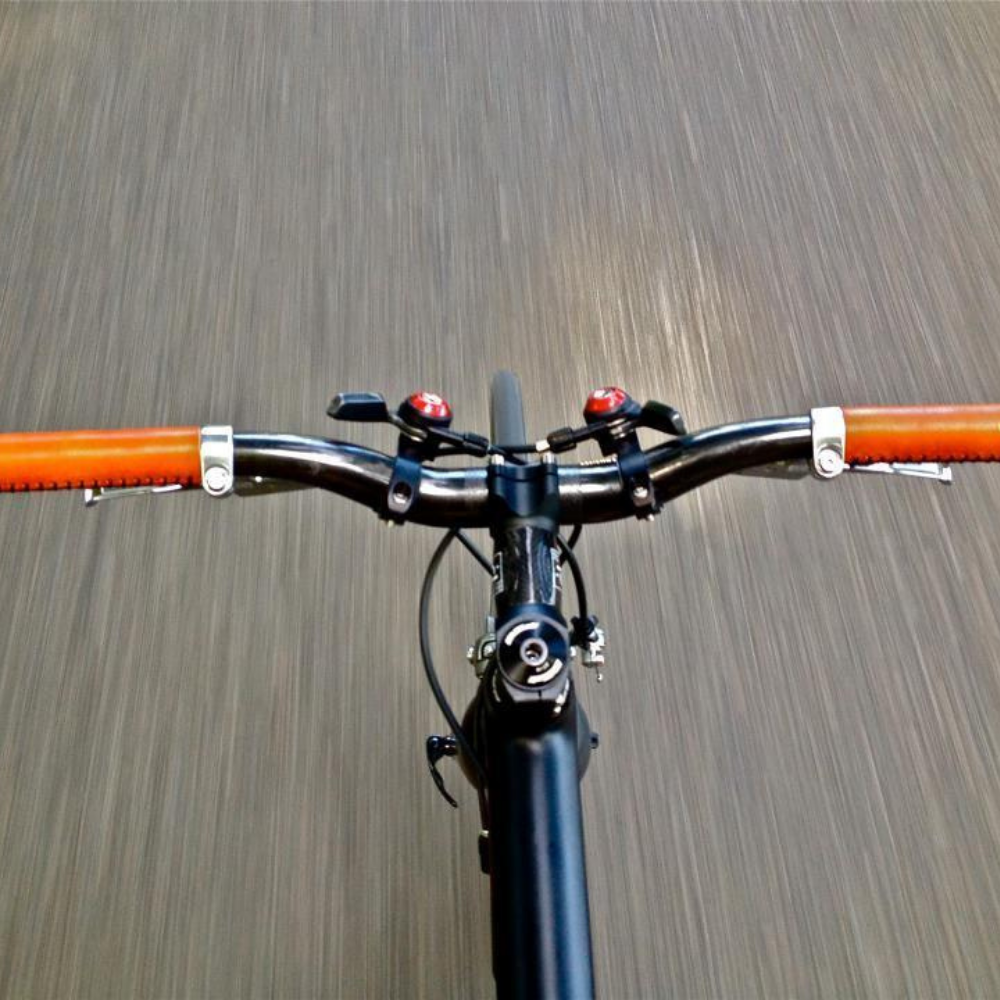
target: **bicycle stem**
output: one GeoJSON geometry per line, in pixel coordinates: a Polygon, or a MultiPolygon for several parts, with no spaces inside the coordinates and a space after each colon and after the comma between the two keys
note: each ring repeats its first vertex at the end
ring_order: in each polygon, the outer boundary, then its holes
{"type": "Polygon", "coordinates": [[[590,726],[576,699],[571,669],[570,636],[561,609],[561,557],[557,543],[560,497],[557,468],[553,460],[515,467],[498,458],[491,462],[488,480],[494,549],[494,589],[496,632],[493,653],[470,711],[477,753],[485,760],[487,780],[484,812],[493,927],[494,973],[499,998],[584,998],[593,996],[594,986],[580,788],[591,745],[590,726]]]}

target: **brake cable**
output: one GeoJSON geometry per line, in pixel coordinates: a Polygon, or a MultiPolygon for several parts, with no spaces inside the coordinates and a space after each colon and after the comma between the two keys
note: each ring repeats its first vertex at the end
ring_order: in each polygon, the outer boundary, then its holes
{"type": "Polygon", "coordinates": [[[424,671],[435,699],[453,733],[458,744],[476,772],[481,786],[486,784],[485,770],[448,701],[440,683],[434,664],[430,645],[429,626],[429,603],[434,579],[442,559],[454,538],[460,534],[460,529],[454,528],[448,531],[435,550],[428,565],[421,589],[419,605],[419,644],[424,671]]]}
{"type": "Polygon", "coordinates": [[[555,539],[561,551],[563,560],[569,565],[577,595],[578,607],[578,616],[571,619],[571,640],[574,646],[584,647],[594,636],[599,621],[588,613],[588,603],[586,587],[579,563],[572,548],[583,529],[577,525],[570,537],[570,543],[563,539],[561,535],[556,534],[555,539]]]}
{"type": "Polygon", "coordinates": [[[472,541],[462,529],[456,529],[456,536],[462,544],[473,556],[480,565],[491,575],[493,574],[493,567],[490,561],[472,541]]]}

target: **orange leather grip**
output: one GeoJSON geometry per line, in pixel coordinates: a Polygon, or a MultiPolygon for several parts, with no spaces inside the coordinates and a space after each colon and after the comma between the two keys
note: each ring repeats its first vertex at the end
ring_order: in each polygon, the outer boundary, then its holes
{"type": "Polygon", "coordinates": [[[14,491],[174,484],[195,486],[201,483],[200,456],[200,429],[196,427],[115,430],[91,430],[0,434],[0,491],[14,491]]]}
{"type": "Polygon", "coordinates": [[[845,459],[848,464],[867,464],[875,462],[935,462],[1000,461],[1000,404],[983,405],[844,408],[845,428],[845,459]]]}

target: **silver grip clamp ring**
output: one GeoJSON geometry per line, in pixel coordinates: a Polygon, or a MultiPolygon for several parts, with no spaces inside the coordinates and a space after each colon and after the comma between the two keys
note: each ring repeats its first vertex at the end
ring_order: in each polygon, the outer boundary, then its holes
{"type": "Polygon", "coordinates": [[[812,470],[815,476],[822,479],[832,479],[845,471],[845,451],[846,429],[843,410],[839,407],[821,407],[811,409],[812,433],[812,470]]]}
{"type": "Polygon", "coordinates": [[[204,426],[200,432],[200,456],[202,488],[212,497],[223,497],[229,495],[234,489],[234,455],[233,428],[229,426],[204,426]]]}

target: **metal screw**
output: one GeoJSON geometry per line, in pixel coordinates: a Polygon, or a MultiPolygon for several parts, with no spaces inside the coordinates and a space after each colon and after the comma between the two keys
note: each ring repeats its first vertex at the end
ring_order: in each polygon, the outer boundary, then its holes
{"type": "Polygon", "coordinates": [[[841,472],[843,468],[843,460],[840,454],[832,448],[822,448],[817,457],[817,464],[819,472],[823,475],[831,477],[835,476],[841,472]]]}
{"type": "Polygon", "coordinates": [[[533,637],[524,641],[521,646],[519,651],[522,661],[527,665],[534,668],[541,666],[546,663],[549,653],[548,645],[541,638],[533,637]]]}
{"type": "Polygon", "coordinates": [[[648,489],[642,485],[637,485],[632,489],[632,496],[638,500],[643,500],[647,498],[649,494],[648,489]]]}
{"type": "Polygon", "coordinates": [[[231,478],[229,472],[224,467],[218,466],[212,466],[205,471],[204,478],[204,485],[207,491],[213,494],[218,494],[226,492],[231,487],[231,478]]]}

